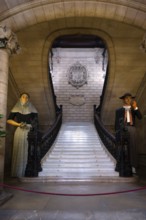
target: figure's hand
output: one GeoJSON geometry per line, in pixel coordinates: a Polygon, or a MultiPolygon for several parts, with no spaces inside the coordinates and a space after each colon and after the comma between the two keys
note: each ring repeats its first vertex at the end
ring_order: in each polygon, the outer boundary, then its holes
{"type": "Polygon", "coordinates": [[[26,123],[22,122],[20,124],[20,128],[25,128],[26,127],[26,123]]]}
{"type": "Polygon", "coordinates": [[[136,109],[137,107],[137,102],[134,100],[133,100],[131,105],[133,109],[136,109]]]}

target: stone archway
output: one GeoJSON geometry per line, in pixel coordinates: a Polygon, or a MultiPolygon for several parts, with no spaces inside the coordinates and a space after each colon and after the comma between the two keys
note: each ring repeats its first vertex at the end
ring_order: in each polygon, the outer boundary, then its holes
{"type": "Polygon", "coordinates": [[[146,28],[146,19],[145,4],[135,1],[126,1],[116,0],[118,1],[113,0],[109,2],[105,1],[107,0],[101,1],[73,1],[75,0],[69,1],[63,1],[63,2],[59,0],[53,1],[41,0],[37,0],[37,1],[26,3],[20,1],[18,6],[16,2],[16,4],[8,4],[9,9],[1,13],[0,20],[3,24],[9,25],[15,32],[19,31],[29,26],[35,25],[35,24],[47,21],[65,18],[68,27],[68,18],[70,17],[74,18],[78,17],[82,18],[86,17],[91,18],[99,18],[118,21],[124,23],[128,24],[144,29],[146,28]]]}
{"type": "Polygon", "coordinates": [[[60,30],[53,33],[47,38],[44,44],[42,56],[43,76],[43,82],[45,83],[44,87],[46,88],[46,97],[48,93],[48,101],[49,99],[49,93],[48,89],[49,89],[46,84],[48,83],[48,65],[47,67],[48,59],[48,51],[51,50],[52,45],[55,39],[60,36],[65,35],[69,35],[76,34],[79,30],[80,34],[90,34],[98,36],[104,41],[107,46],[108,52],[110,58],[109,63],[109,68],[110,76],[107,88],[108,94],[107,99],[110,99],[110,97],[112,93],[112,89],[114,81],[115,75],[115,55],[114,46],[112,41],[109,35],[102,31],[97,30],[93,29],[72,29],[66,30],[66,29],[64,30],[60,30]]]}

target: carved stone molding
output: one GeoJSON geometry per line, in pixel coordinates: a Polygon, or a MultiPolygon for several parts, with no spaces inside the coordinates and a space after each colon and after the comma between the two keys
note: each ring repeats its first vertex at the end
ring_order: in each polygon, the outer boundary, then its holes
{"type": "Polygon", "coordinates": [[[84,95],[71,95],[69,98],[69,102],[73,105],[80,106],[85,104],[85,99],[84,95]]]}
{"type": "Polygon", "coordinates": [[[77,88],[78,88],[82,86],[86,83],[87,83],[87,72],[86,67],[82,65],[78,62],[77,62],[71,66],[68,71],[68,83],[77,88]]]}
{"type": "Polygon", "coordinates": [[[146,32],[143,37],[143,39],[140,45],[140,50],[141,48],[142,52],[146,53],[146,32]]]}
{"type": "Polygon", "coordinates": [[[16,34],[13,33],[10,28],[9,28],[5,26],[0,25],[0,49],[8,49],[11,54],[19,53],[17,52],[20,50],[20,46],[19,46],[16,34]]]}

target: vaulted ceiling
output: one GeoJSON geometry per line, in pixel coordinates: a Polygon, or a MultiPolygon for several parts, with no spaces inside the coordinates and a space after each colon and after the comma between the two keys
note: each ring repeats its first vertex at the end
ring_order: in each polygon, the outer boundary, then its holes
{"type": "Polygon", "coordinates": [[[109,53],[109,59],[110,63],[108,83],[103,108],[103,119],[106,124],[112,124],[113,120],[111,116],[114,110],[119,104],[118,97],[124,92],[128,90],[135,95],[138,91],[140,85],[145,73],[146,63],[146,55],[140,51],[139,47],[146,29],[146,0],[85,0],[78,1],[74,0],[0,0],[0,24],[9,26],[17,35],[21,47],[21,51],[19,55],[10,58],[10,68],[12,77],[15,82],[15,90],[17,86],[17,91],[27,91],[30,93],[34,103],[37,107],[40,114],[42,124],[48,125],[50,120],[54,118],[53,103],[51,96],[51,91],[50,82],[48,78],[48,52],[56,38],[66,35],[84,35],[88,36],[93,35],[99,37],[106,43],[109,53]]]}

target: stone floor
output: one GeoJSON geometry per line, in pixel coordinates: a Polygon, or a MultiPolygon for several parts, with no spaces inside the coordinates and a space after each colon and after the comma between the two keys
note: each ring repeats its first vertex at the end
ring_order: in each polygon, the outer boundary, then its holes
{"type": "MultiPolygon", "coordinates": [[[[14,188],[5,188],[6,193],[12,193],[13,197],[4,204],[0,206],[0,220],[146,220],[146,186],[144,190],[122,193],[114,193],[117,192],[126,191],[142,187],[146,184],[138,182],[136,177],[132,178],[130,182],[128,178],[124,179],[120,177],[116,177],[116,183],[114,176],[104,179],[98,176],[93,180],[90,176],[90,181],[88,181],[83,178],[77,178],[78,181],[74,179],[69,181],[69,173],[65,180],[64,178],[56,180],[47,181],[41,177],[41,182],[39,178],[32,178],[31,181],[27,178],[16,179],[14,178],[5,180],[5,184],[9,185],[14,188]]],[[[79,138],[80,130],[77,137],[76,130],[70,134],[75,136],[73,141],[79,141],[85,146],[85,140],[88,135],[90,129],[84,129],[84,138],[80,134],[79,138]]],[[[68,131],[67,133],[67,139],[68,137],[68,131]]],[[[82,151],[85,151],[84,147],[82,151]]]]}
{"type": "Polygon", "coordinates": [[[10,200],[3,204],[0,208],[0,220],[146,220],[146,189],[132,192],[115,194],[103,195],[87,195],[90,194],[96,194],[103,193],[116,192],[126,190],[136,189],[144,186],[144,183],[125,183],[121,182],[117,183],[101,183],[75,182],[61,183],[57,182],[41,183],[26,183],[14,179],[7,181],[7,184],[21,188],[26,189],[44,192],[58,193],[65,194],[83,194],[79,196],[56,195],[42,194],[28,192],[11,189],[4,189],[8,192],[12,192],[13,196],[10,200]]]}

